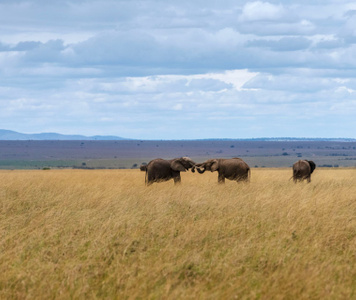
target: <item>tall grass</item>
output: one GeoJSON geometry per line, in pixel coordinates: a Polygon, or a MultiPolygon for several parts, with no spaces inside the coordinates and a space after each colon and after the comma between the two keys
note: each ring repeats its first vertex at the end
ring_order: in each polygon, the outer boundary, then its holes
{"type": "Polygon", "coordinates": [[[356,169],[343,169],[315,170],[311,184],[288,181],[292,174],[291,169],[253,169],[250,183],[237,183],[229,181],[224,185],[217,185],[217,173],[194,174],[182,172],[182,185],[174,186],[172,181],[144,186],[144,173],[137,170],[102,170],[0,171],[0,299],[91,299],[100,298],[113,299],[283,299],[348,299],[356,297],[356,169]]]}

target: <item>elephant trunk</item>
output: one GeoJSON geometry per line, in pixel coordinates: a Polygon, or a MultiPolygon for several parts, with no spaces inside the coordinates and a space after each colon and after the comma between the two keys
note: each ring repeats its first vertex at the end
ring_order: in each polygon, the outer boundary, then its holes
{"type": "Polygon", "coordinates": [[[204,167],[202,171],[200,168],[200,167],[195,168],[197,169],[198,173],[203,174],[204,173],[206,169],[204,167]]]}

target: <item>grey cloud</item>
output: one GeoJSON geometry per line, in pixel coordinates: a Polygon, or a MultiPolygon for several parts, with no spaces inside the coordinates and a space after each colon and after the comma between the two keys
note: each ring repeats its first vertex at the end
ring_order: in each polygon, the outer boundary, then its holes
{"type": "Polygon", "coordinates": [[[317,43],[314,48],[323,50],[324,49],[328,49],[326,50],[338,48],[345,47],[345,41],[342,39],[333,39],[331,40],[323,40],[317,43]]]}
{"type": "Polygon", "coordinates": [[[0,42],[0,52],[5,52],[10,50],[10,46],[6,44],[0,42]]]}
{"type": "Polygon", "coordinates": [[[28,41],[20,42],[13,46],[6,44],[0,42],[0,51],[9,51],[9,52],[13,51],[17,51],[24,52],[29,56],[37,56],[35,55],[41,56],[45,59],[48,55],[50,53],[54,54],[55,53],[59,54],[59,52],[65,49],[64,43],[62,40],[58,39],[56,40],[50,40],[45,43],[40,42],[36,41],[28,41]]]}
{"type": "Polygon", "coordinates": [[[84,42],[73,45],[70,48],[74,51],[68,54],[68,59],[71,59],[77,63],[88,64],[113,64],[135,68],[140,65],[141,70],[136,71],[145,73],[145,69],[150,71],[155,68],[160,69],[164,73],[174,70],[191,70],[195,69],[202,70],[211,70],[224,68],[228,68],[240,47],[236,42],[234,35],[239,36],[236,32],[209,32],[199,29],[195,29],[187,32],[183,31],[172,32],[171,36],[162,35],[154,32],[149,33],[142,30],[137,30],[126,32],[111,32],[94,37],[84,42]]]}
{"type": "Polygon", "coordinates": [[[42,43],[33,41],[24,41],[26,42],[21,42],[16,45],[16,46],[11,48],[11,50],[18,51],[26,51],[33,50],[33,49],[41,47],[42,43]]]}
{"type": "Polygon", "coordinates": [[[225,7],[221,7],[221,5],[214,1],[178,1],[161,1],[153,0],[136,2],[138,1],[93,0],[93,1],[10,1],[0,3],[0,19],[10,29],[20,29],[27,25],[27,30],[31,30],[31,28],[45,25],[57,31],[59,30],[72,31],[73,27],[78,30],[89,30],[93,32],[98,32],[105,30],[139,28],[181,28],[214,26],[220,26],[233,19],[233,12],[238,4],[233,1],[225,1],[225,7]]]}
{"type": "MultiPolygon", "coordinates": [[[[303,11],[293,12],[293,6],[286,4],[282,5],[275,1],[263,2],[259,1],[251,2],[242,1],[234,5],[232,1],[225,8],[213,2],[207,2],[205,7],[199,7],[199,3],[191,3],[183,2],[174,6],[172,1],[163,2],[147,1],[136,7],[134,1],[83,1],[79,2],[67,2],[58,9],[60,14],[66,15],[66,22],[62,22],[51,14],[60,5],[58,1],[51,5],[43,5],[43,10],[49,14],[42,19],[49,26],[65,26],[70,27],[76,24],[84,29],[98,25],[98,31],[93,37],[85,41],[66,45],[64,41],[58,46],[49,45],[51,42],[39,44],[29,41],[20,43],[16,46],[18,50],[27,51],[26,59],[36,62],[46,62],[61,63],[65,66],[110,66],[119,73],[132,75],[139,74],[144,75],[151,74],[184,73],[241,68],[261,68],[278,67],[287,63],[287,66],[319,65],[313,61],[318,57],[312,53],[318,49],[330,49],[339,47],[336,42],[326,41],[314,44],[313,49],[309,49],[312,38],[319,30],[319,25],[327,18],[306,20],[303,16],[303,11]],[[246,14],[247,5],[257,15],[245,21],[238,21],[239,13],[246,14]],[[288,52],[298,50],[310,50],[297,59],[287,53],[275,55],[269,52],[288,52]],[[264,18],[259,8],[266,8],[269,12],[269,22],[264,18]],[[267,36],[263,41],[257,38],[262,35],[267,36]],[[121,17],[124,11],[128,17],[121,17]],[[273,40],[269,36],[279,37],[273,40]]],[[[37,17],[33,7],[38,8],[42,3],[33,1],[28,9],[32,18],[37,17]]],[[[331,61],[325,55],[325,65],[331,61]]],[[[21,6],[23,15],[26,6],[21,6]]],[[[352,34],[347,41],[351,42],[352,34]]],[[[301,9],[300,3],[296,8],[301,9]]]]}
{"type": "Polygon", "coordinates": [[[62,40],[50,40],[49,42],[43,43],[38,44],[37,47],[33,47],[33,48],[26,52],[25,60],[29,62],[52,62],[57,63],[60,59],[60,55],[61,51],[65,49],[65,48],[64,44],[62,40]]]}
{"type": "MultiPolygon", "coordinates": [[[[104,64],[115,63],[125,65],[145,65],[149,62],[155,59],[154,54],[160,50],[159,46],[153,37],[143,31],[134,31],[132,32],[114,32],[98,35],[86,41],[72,46],[77,60],[85,63],[100,64],[104,64]]],[[[161,56],[157,55],[156,59],[165,59],[161,56]]],[[[162,55],[162,52],[158,53],[162,55]]]]}
{"type": "Polygon", "coordinates": [[[303,36],[312,35],[317,33],[317,28],[315,24],[310,21],[306,20],[302,20],[298,22],[290,22],[286,23],[280,22],[272,22],[274,23],[267,22],[263,22],[243,23],[239,24],[237,28],[241,32],[247,34],[253,34],[259,36],[268,36],[299,35],[303,36]]]}
{"type": "Polygon", "coordinates": [[[309,39],[302,37],[285,37],[278,40],[252,40],[247,42],[247,46],[250,47],[265,47],[269,48],[274,51],[294,51],[306,49],[311,45],[311,41],[309,39]]]}
{"type": "Polygon", "coordinates": [[[356,11],[347,11],[349,12],[345,14],[345,18],[344,22],[341,27],[340,25],[337,35],[341,38],[343,38],[346,44],[355,44],[356,42],[356,29],[355,31],[356,25],[356,11]]]}
{"type": "Polygon", "coordinates": [[[344,15],[345,17],[350,18],[354,17],[356,14],[356,10],[348,10],[344,15]]]}

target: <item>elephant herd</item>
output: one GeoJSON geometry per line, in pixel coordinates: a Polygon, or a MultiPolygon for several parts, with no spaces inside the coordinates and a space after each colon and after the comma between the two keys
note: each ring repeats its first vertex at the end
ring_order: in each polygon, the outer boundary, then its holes
{"type": "MultiPolygon", "coordinates": [[[[220,159],[210,159],[202,163],[196,163],[188,157],[182,157],[169,160],[160,159],[160,158],[152,160],[146,165],[141,165],[140,170],[145,172],[145,182],[148,186],[155,182],[165,181],[173,179],[175,184],[180,183],[181,179],[180,172],[184,172],[190,169],[194,173],[196,169],[201,174],[207,170],[212,172],[217,171],[218,173],[218,183],[224,183],[226,179],[233,180],[238,182],[243,181],[249,181],[251,174],[251,170],[247,163],[240,158],[220,159]]],[[[305,160],[300,160],[293,164],[293,175],[292,177],[294,182],[306,180],[309,182],[311,181],[311,175],[315,169],[316,165],[313,161],[305,160]]]]}

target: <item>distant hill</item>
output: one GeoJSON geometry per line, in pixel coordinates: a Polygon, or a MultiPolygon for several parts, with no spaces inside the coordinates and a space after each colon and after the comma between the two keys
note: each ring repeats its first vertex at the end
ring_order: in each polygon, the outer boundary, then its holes
{"type": "Polygon", "coordinates": [[[94,136],[72,135],[67,135],[56,133],[46,133],[30,134],[26,134],[13,131],[0,129],[0,140],[130,140],[122,137],[114,136],[102,136],[98,135],[94,136]]]}
{"type": "MultiPolygon", "coordinates": [[[[56,133],[49,133],[27,134],[17,132],[9,130],[0,129],[0,140],[64,140],[128,140],[132,140],[134,139],[120,137],[116,136],[102,136],[98,135],[94,136],[74,135],[67,135],[56,133]]],[[[349,142],[356,142],[356,139],[352,138],[306,138],[284,137],[267,137],[265,138],[225,138],[217,139],[219,138],[203,139],[190,139],[185,141],[268,141],[273,142],[304,141],[322,141],[349,142]]],[[[184,142],[184,138],[179,140],[184,142]]],[[[174,139],[171,140],[174,141],[174,139]]]]}

